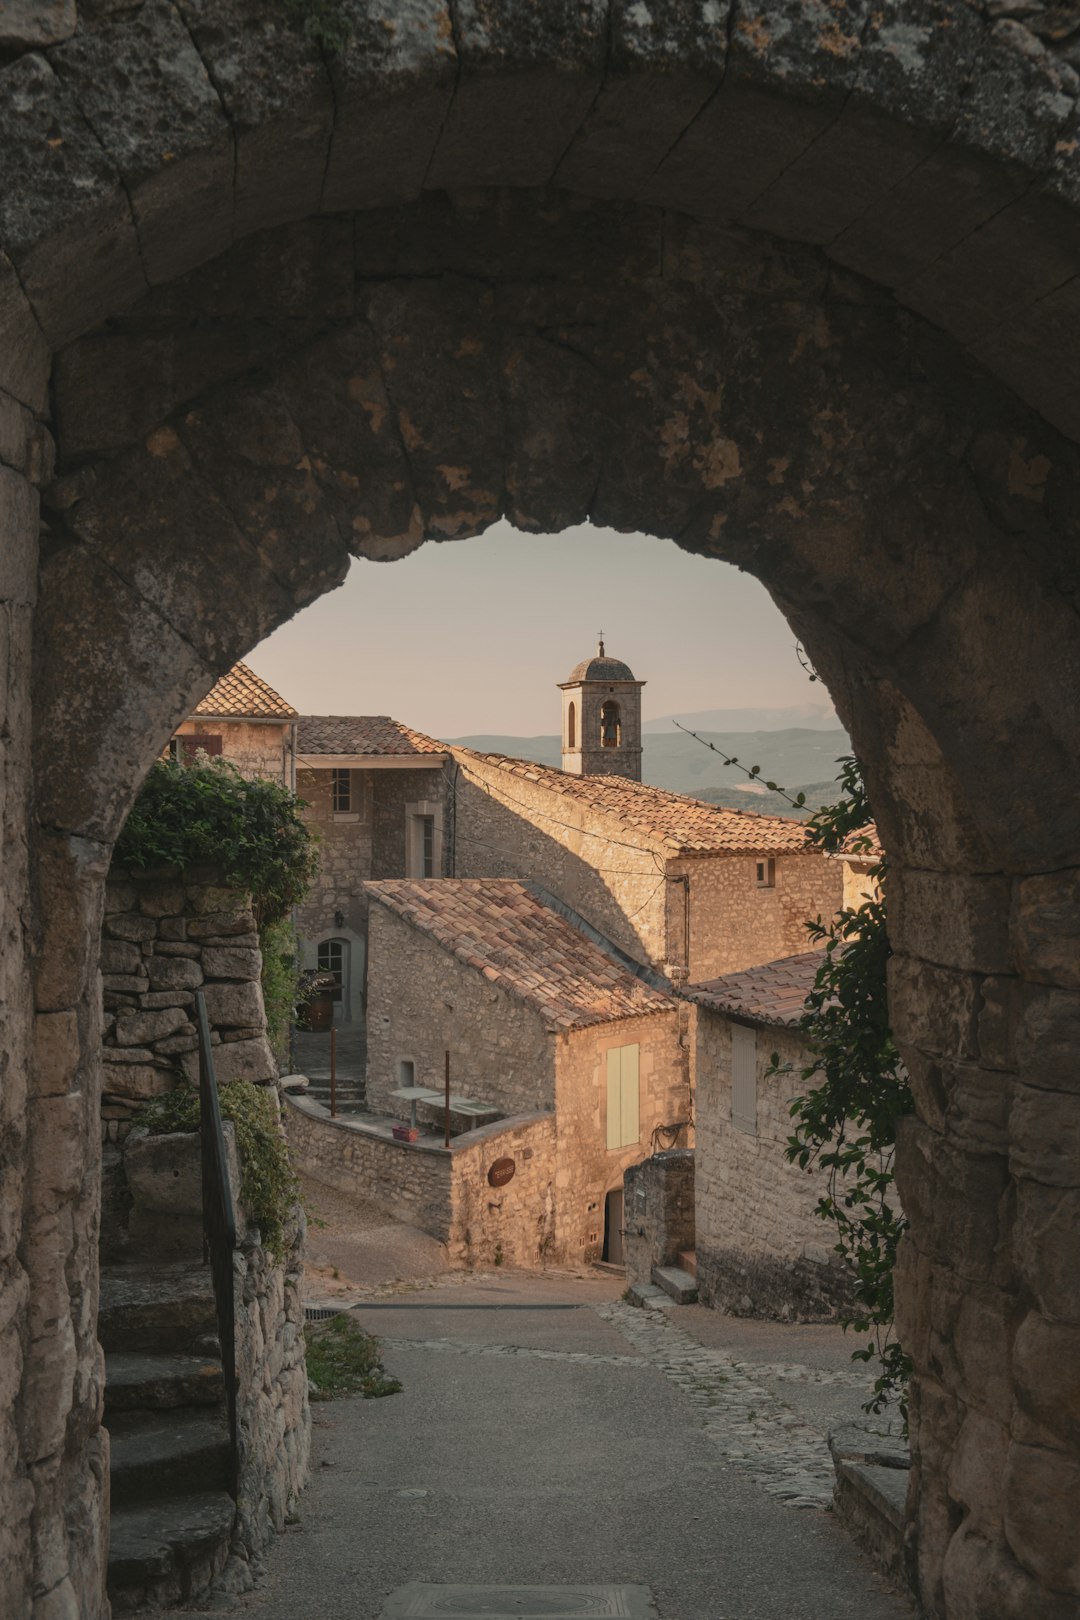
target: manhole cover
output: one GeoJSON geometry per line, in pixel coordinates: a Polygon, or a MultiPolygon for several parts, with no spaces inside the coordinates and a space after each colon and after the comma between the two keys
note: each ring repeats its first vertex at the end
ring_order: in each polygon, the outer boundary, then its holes
{"type": "Polygon", "coordinates": [[[454,1615],[459,1620],[593,1620],[597,1617],[607,1617],[611,1620],[656,1620],[648,1589],[638,1586],[478,1586],[474,1587],[412,1583],[393,1594],[383,1612],[383,1620],[437,1620],[454,1615]]]}

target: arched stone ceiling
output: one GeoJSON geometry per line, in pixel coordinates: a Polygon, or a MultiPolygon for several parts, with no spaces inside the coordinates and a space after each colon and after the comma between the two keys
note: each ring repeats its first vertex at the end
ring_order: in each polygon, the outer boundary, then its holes
{"type": "Polygon", "coordinates": [[[352,37],[342,53],[325,52],[293,24],[282,0],[84,0],[48,9],[69,23],[36,39],[8,40],[0,87],[0,387],[42,409],[41,360],[52,350],[256,230],[309,215],[395,205],[429,189],[554,186],[593,197],[633,200],[818,246],[945,330],[1064,433],[1080,435],[1080,228],[1077,221],[1080,127],[1067,27],[1025,5],[938,0],[762,0],[546,0],[541,7],[522,0],[342,0],[352,37]]]}

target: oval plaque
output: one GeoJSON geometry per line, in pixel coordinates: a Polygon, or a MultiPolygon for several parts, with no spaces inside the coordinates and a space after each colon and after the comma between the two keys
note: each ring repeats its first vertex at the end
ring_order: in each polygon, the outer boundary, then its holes
{"type": "Polygon", "coordinates": [[[504,1157],[495,1161],[488,1170],[487,1177],[488,1183],[493,1187],[500,1187],[506,1185],[513,1177],[516,1171],[516,1166],[514,1158],[504,1157]]]}

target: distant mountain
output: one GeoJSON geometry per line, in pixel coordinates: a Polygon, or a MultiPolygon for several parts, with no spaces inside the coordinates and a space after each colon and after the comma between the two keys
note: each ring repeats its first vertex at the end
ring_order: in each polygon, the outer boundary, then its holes
{"type": "Polygon", "coordinates": [[[653,734],[675,730],[674,720],[696,731],[735,732],[772,731],[795,728],[830,730],[839,729],[839,721],[831,705],[809,703],[785,708],[714,709],[705,711],[685,712],[643,721],[643,734],[653,734]]]}
{"type": "MultiPolygon", "coordinates": [[[[805,791],[813,807],[827,801],[836,773],[835,760],[851,751],[845,731],[795,727],[741,731],[701,731],[700,735],[721,753],[712,752],[700,742],[673,727],[660,734],[649,732],[643,738],[643,779],[648,783],[717,803],[772,813],[787,813],[786,802],[764,789],[763,783],[750,783],[738,768],[723,766],[721,755],[737,758],[747,769],[759,764],[762,777],[792,792],[805,791]]],[[[450,741],[485,752],[496,752],[557,767],[561,764],[561,742],[557,736],[521,737],[501,735],[475,735],[450,741]]]]}

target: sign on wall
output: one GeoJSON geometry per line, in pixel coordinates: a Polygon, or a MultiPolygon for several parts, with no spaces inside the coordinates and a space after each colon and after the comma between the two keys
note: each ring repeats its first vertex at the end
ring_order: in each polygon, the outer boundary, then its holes
{"type": "Polygon", "coordinates": [[[490,1167],[487,1174],[488,1183],[493,1187],[500,1187],[506,1185],[513,1177],[516,1171],[516,1166],[514,1158],[504,1157],[495,1161],[490,1167]]]}

